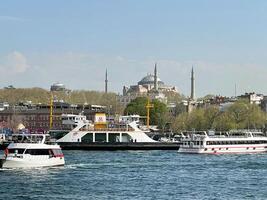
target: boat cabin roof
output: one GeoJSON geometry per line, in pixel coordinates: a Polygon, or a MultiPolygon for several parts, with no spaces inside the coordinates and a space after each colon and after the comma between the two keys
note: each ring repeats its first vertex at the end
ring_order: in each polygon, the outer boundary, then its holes
{"type": "Polygon", "coordinates": [[[13,134],[12,137],[12,141],[15,143],[34,143],[43,144],[49,142],[51,138],[49,134],[13,134]]]}

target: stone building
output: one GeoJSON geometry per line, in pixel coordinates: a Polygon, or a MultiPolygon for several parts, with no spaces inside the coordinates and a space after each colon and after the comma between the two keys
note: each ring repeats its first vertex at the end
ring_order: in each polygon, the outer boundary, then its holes
{"type": "Polygon", "coordinates": [[[138,85],[124,86],[123,89],[123,94],[118,97],[120,103],[126,106],[129,103],[134,99],[138,97],[149,96],[151,100],[156,99],[160,100],[162,102],[167,103],[167,98],[164,94],[164,92],[173,92],[178,93],[177,88],[174,86],[169,86],[164,83],[158,76],[157,68],[157,64],[155,64],[154,73],[154,75],[150,74],[149,74],[141,79],[137,84],[138,85]]]}

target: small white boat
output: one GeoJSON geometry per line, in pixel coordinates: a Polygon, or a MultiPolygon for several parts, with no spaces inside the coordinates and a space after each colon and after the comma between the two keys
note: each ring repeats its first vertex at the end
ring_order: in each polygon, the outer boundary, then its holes
{"type": "Polygon", "coordinates": [[[59,145],[53,144],[46,144],[47,138],[48,140],[49,135],[43,134],[20,134],[16,135],[13,135],[13,142],[6,148],[4,157],[0,161],[0,167],[5,168],[33,168],[42,167],[63,166],[65,163],[64,156],[59,145]]]}
{"type": "Polygon", "coordinates": [[[203,131],[185,132],[183,134],[180,147],[178,151],[180,153],[186,153],[209,154],[218,154],[241,153],[260,153],[267,152],[267,137],[263,133],[259,131],[243,130],[237,130],[224,133],[207,132],[203,131]]]}

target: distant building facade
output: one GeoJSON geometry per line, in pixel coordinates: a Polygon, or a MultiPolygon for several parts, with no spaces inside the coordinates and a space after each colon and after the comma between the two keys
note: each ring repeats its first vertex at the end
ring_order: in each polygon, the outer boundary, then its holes
{"type": "MultiPolygon", "coordinates": [[[[4,123],[8,126],[14,125],[16,127],[20,122],[28,129],[32,132],[44,132],[50,130],[49,118],[50,120],[50,106],[42,104],[33,105],[25,104],[20,104],[8,107],[0,111],[0,123],[4,123]]],[[[83,113],[87,118],[89,120],[93,121],[96,113],[107,113],[105,106],[93,105],[75,105],[66,103],[58,102],[54,102],[53,109],[53,125],[52,129],[61,130],[66,130],[70,128],[66,125],[62,125],[61,114],[76,114],[83,113]]]]}
{"type": "Polygon", "coordinates": [[[264,99],[264,95],[262,94],[257,94],[254,92],[250,92],[252,93],[245,93],[245,94],[238,97],[238,99],[247,99],[250,103],[251,104],[255,104],[260,105],[263,99],[264,99]]]}

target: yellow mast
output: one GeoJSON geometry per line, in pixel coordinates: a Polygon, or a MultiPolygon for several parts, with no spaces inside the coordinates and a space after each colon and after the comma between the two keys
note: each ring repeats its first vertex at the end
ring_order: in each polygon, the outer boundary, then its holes
{"type": "Polygon", "coordinates": [[[50,129],[52,129],[53,123],[53,94],[51,91],[50,102],[50,119],[49,117],[50,121],[49,120],[50,124],[49,122],[50,125],[50,129]]]}
{"type": "Polygon", "coordinates": [[[149,128],[150,118],[150,108],[153,108],[155,106],[152,104],[150,104],[150,100],[148,96],[147,101],[147,106],[146,104],[147,113],[147,128],[149,128]]]}

